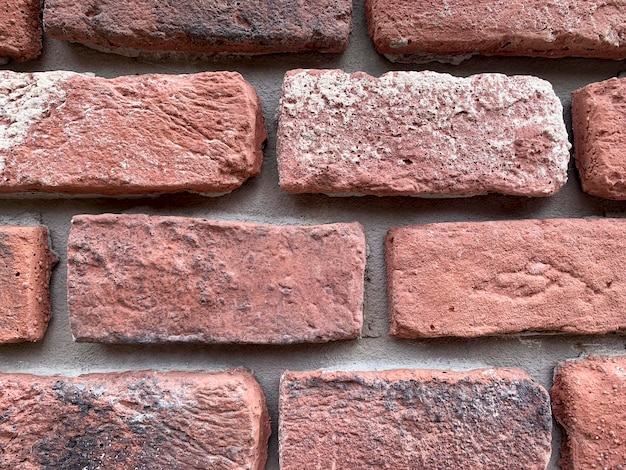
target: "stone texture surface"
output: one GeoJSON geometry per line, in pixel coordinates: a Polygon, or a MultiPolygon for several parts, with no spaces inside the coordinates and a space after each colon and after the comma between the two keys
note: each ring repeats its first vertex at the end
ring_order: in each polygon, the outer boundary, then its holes
{"type": "Polygon", "coordinates": [[[421,370],[395,370],[375,372],[286,372],[281,379],[279,405],[279,441],[281,470],[293,470],[327,468],[391,469],[402,468],[437,469],[447,468],[464,469],[488,468],[493,469],[518,468],[544,470],[549,462],[552,425],[548,393],[523,371],[516,369],[484,369],[464,372],[421,370]]]}
{"type": "Polygon", "coordinates": [[[549,219],[531,220],[432,224],[394,228],[388,232],[386,247],[391,334],[406,338],[456,336],[464,337],[532,331],[596,334],[626,330],[626,317],[623,306],[626,302],[626,260],[623,255],[622,242],[626,227],[626,219],[549,219]]]}
{"type": "Polygon", "coordinates": [[[264,469],[267,453],[267,442],[270,432],[268,415],[263,394],[253,376],[241,369],[217,373],[193,372],[176,372],[160,373],[149,371],[82,375],[78,377],[42,376],[16,374],[0,374],[0,463],[3,468],[38,469],[150,469],[178,468],[193,469],[264,469]]]}
{"type": "Polygon", "coordinates": [[[618,79],[614,78],[600,83],[594,83],[572,92],[572,117],[574,133],[576,163],[584,191],[592,195],[609,199],[626,200],[626,78],[618,79]]]}
{"type": "Polygon", "coordinates": [[[520,2],[481,0],[453,0],[442,2],[431,0],[416,2],[409,0],[367,0],[366,7],[369,33],[378,52],[390,55],[392,59],[425,61],[443,56],[460,56],[473,54],[542,57],[591,57],[613,59],[626,59],[626,12],[621,1],[611,0],[591,0],[587,1],[571,0],[535,0],[520,2]]]}
{"type": "Polygon", "coordinates": [[[164,3],[158,0],[121,1],[111,0],[90,0],[79,2],[68,0],[46,0],[44,18],[45,31],[49,36],[69,41],[87,43],[114,49],[119,47],[148,50],[177,51],[254,53],[289,52],[318,50],[324,52],[340,52],[347,49],[353,3],[349,0],[283,0],[268,2],[255,1],[203,0],[192,2],[172,2],[164,3]]]}
{"type": "Polygon", "coordinates": [[[551,391],[554,415],[565,431],[562,442],[560,466],[563,470],[586,469],[626,469],[626,357],[590,357],[586,359],[561,363],[556,369],[554,385],[551,391]]]}
{"type": "Polygon", "coordinates": [[[562,106],[549,83],[536,77],[483,74],[465,78],[431,72],[388,72],[378,79],[363,73],[347,74],[338,70],[293,70],[286,73],[280,107],[277,140],[277,154],[281,187],[291,193],[311,193],[434,196],[469,196],[494,192],[513,195],[546,196],[556,193],[566,181],[570,147],[562,115],[562,106]]]}
{"type": "Polygon", "coordinates": [[[57,261],[49,246],[47,228],[42,226],[0,226],[0,343],[12,343],[26,341],[38,341],[42,339],[46,331],[51,314],[49,295],[49,285],[52,268],[57,261]]]}
{"type": "Polygon", "coordinates": [[[41,12],[41,0],[1,0],[0,5],[0,59],[8,58],[21,62],[35,59],[40,55],[42,48],[42,31],[40,18],[41,12]]]}
{"type": "Polygon", "coordinates": [[[145,75],[106,79],[68,72],[22,73],[0,70],[0,193],[41,192],[52,193],[118,195],[153,194],[189,191],[219,194],[237,188],[248,178],[259,174],[262,161],[261,147],[266,135],[260,102],[255,91],[239,74],[231,72],[211,72],[186,75],[145,75]]]}
{"type": "Polygon", "coordinates": [[[351,339],[359,337],[362,323],[365,246],[364,232],[360,224],[333,224],[313,226],[277,226],[236,222],[223,222],[177,217],[152,217],[140,215],[106,215],[74,217],[68,244],[68,304],[72,331],[76,341],[114,342],[293,343],[351,339]]]}

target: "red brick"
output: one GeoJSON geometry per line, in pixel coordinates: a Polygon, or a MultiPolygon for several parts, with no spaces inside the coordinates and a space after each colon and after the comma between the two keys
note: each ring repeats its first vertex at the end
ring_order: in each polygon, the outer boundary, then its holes
{"type": "Polygon", "coordinates": [[[390,72],[377,79],[363,73],[347,74],[339,70],[294,70],[286,74],[280,108],[277,141],[277,154],[281,187],[291,193],[305,193],[434,196],[469,196],[494,192],[506,194],[530,196],[547,196],[557,192],[566,181],[570,147],[562,115],[562,106],[549,83],[536,77],[483,74],[465,78],[431,72],[390,72]]]}
{"type": "Polygon", "coordinates": [[[515,3],[507,2],[452,0],[445,3],[431,0],[416,2],[409,0],[366,0],[368,28],[377,51],[393,61],[426,61],[433,60],[460,61],[474,54],[504,56],[555,57],[590,57],[612,59],[626,59],[626,39],[624,27],[626,12],[620,2],[608,2],[569,0],[554,1],[548,0],[529,0],[515,3]]]}
{"type": "Polygon", "coordinates": [[[46,331],[51,314],[49,295],[49,285],[52,267],[58,260],[49,247],[47,229],[42,226],[27,227],[23,226],[0,226],[0,343],[12,343],[26,341],[38,341],[42,339],[46,331]]]}
{"type": "Polygon", "coordinates": [[[35,59],[40,55],[42,48],[42,31],[40,18],[41,12],[41,0],[3,0],[0,4],[0,62],[4,59],[11,59],[21,62],[35,59]]]}
{"type": "Polygon", "coordinates": [[[563,470],[586,469],[626,469],[626,357],[590,357],[586,359],[561,363],[556,370],[554,385],[551,391],[553,414],[564,429],[559,465],[563,470]]]}
{"type": "Polygon", "coordinates": [[[0,124],[0,193],[40,192],[75,194],[98,194],[110,196],[169,193],[183,191],[219,194],[237,188],[248,178],[259,174],[262,161],[262,143],[266,136],[260,102],[254,89],[239,74],[232,72],[211,72],[188,75],[147,75],[103,79],[71,72],[19,73],[0,70],[0,106],[5,114],[0,124]]]}
{"type": "Polygon", "coordinates": [[[365,241],[361,225],[343,223],[313,226],[277,226],[236,222],[223,222],[177,217],[150,217],[142,215],[84,215],[73,218],[68,245],[68,300],[72,332],[77,341],[110,342],[294,343],[352,339],[359,336],[362,323],[365,241]]]}
{"type": "Polygon", "coordinates": [[[626,79],[614,79],[598,83],[593,83],[572,93],[572,116],[575,144],[575,158],[584,191],[592,195],[609,199],[626,200],[626,102],[626,79]]]}
{"type": "Polygon", "coordinates": [[[202,0],[195,2],[170,2],[166,4],[158,0],[139,0],[129,1],[107,0],[88,0],[80,2],[69,0],[46,0],[44,18],[46,34],[58,39],[98,46],[116,52],[135,53],[139,50],[163,51],[222,52],[249,53],[292,52],[317,50],[324,52],[342,52],[347,48],[353,2],[349,0],[282,0],[277,2],[249,1],[234,2],[226,0],[202,0]]]}
{"type": "Polygon", "coordinates": [[[626,303],[626,260],[622,246],[626,223],[625,219],[550,219],[546,220],[530,220],[431,224],[390,229],[386,243],[389,303],[392,335],[408,338],[454,336],[469,337],[530,331],[599,334],[626,329],[626,314],[622,308],[626,303]]]}
{"type": "Polygon", "coordinates": [[[262,391],[252,376],[241,369],[217,373],[193,372],[176,372],[160,373],[149,371],[82,375],[78,377],[42,376],[15,374],[0,374],[0,460],[3,468],[36,469],[40,468],[139,469],[157,468],[214,469],[264,469],[267,453],[267,442],[270,432],[268,415],[262,391]]]}
{"type": "Polygon", "coordinates": [[[550,457],[552,420],[548,393],[524,372],[516,369],[486,369],[464,372],[421,370],[397,370],[374,372],[286,372],[281,379],[279,405],[279,442],[281,469],[292,470],[324,468],[333,469],[396,469],[405,468],[438,469],[504,468],[545,469],[550,457]]]}

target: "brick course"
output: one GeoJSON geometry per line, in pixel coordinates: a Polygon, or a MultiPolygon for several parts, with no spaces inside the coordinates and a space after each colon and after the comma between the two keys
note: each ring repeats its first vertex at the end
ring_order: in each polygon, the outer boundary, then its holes
{"type": "Polygon", "coordinates": [[[241,369],[218,373],[190,372],[173,372],[161,373],[150,371],[82,375],[78,377],[40,376],[21,374],[0,374],[0,461],[4,468],[85,468],[146,469],[150,468],[223,469],[264,469],[267,455],[267,441],[270,432],[268,415],[262,391],[252,376],[241,369]]]}
{"type": "Polygon", "coordinates": [[[58,260],[49,247],[47,228],[42,226],[0,226],[0,343],[12,343],[26,341],[38,341],[42,339],[46,331],[51,314],[49,294],[49,285],[52,267],[58,260]]]}
{"type": "Polygon", "coordinates": [[[281,470],[327,468],[358,468],[362,469],[401,468],[439,469],[444,468],[518,468],[544,470],[549,460],[552,425],[548,393],[523,371],[514,369],[491,369],[462,372],[418,370],[395,370],[375,372],[287,372],[281,377],[279,409],[279,438],[281,470]]]}
{"type": "Polygon", "coordinates": [[[42,51],[42,31],[40,18],[41,12],[41,0],[3,0],[0,4],[0,64],[7,59],[12,59],[19,62],[36,59],[42,51]]]}
{"type": "Polygon", "coordinates": [[[538,332],[563,332],[577,334],[598,334],[626,330],[626,319],[622,307],[626,302],[626,261],[622,256],[622,241],[626,225],[626,219],[550,219],[532,220],[430,224],[395,228],[389,231],[386,243],[386,253],[391,334],[406,338],[451,336],[470,337],[531,331],[538,332]]]}
{"type": "Polygon", "coordinates": [[[266,135],[261,107],[256,91],[236,72],[210,72],[187,75],[145,75],[106,79],[68,72],[18,73],[0,70],[0,101],[5,117],[0,122],[0,194],[32,192],[118,196],[192,191],[218,195],[236,189],[248,178],[259,174],[263,156],[261,147],[266,135]]]}
{"type": "Polygon", "coordinates": [[[553,414],[564,429],[559,465],[564,470],[606,468],[619,470],[626,467],[626,357],[589,357],[585,359],[566,362],[559,364],[555,372],[554,385],[551,390],[553,414]]]}
{"type": "Polygon", "coordinates": [[[358,224],[333,224],[313,226],[280,226],[235,222],[223,222],[177,217],[151,217],[139,215],[74,216],[68,244],[68,302],[72,332],[77,341],[118,342],[294,343],[352,339],[359,337],[362,323],[365,246],[364,229],[358,224]]]}
{"type": "Polygon", "coordinates": [[[549,83],[534,77],[484,74],[463,78],[432,72],[390,72],[377,79],[363,73],[348,74],[338,70],[294,70],[286,74],[282,92],[277,135],[277,155],[281,188],[291,193],[401,195],[446,197],[498,193],[529,196],[548,196],[557,192],[566,181],[570,146],[563,121],[561,104],[549,83]]]}

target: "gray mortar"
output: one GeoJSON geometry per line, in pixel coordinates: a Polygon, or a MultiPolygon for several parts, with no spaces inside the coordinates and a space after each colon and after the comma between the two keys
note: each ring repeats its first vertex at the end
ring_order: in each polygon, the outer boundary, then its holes
{"type": "MultiPolygon", "coordinates": [[[[277,421],[277,397],[280,374],[285,370],[364,370],[406,367],[460,370],[483,367],[522,367],[546,388],[551,387],[556,363],[588,354],[625,354],[626,335],[589,336],[553,335],[510,336],[475,339],[401,340],[388,337],[388,328],[383,244],[386,231],[393,226],[420,223],[536,218],[607,216],[625,217],[625,203],[603,200],[583,194],[574,166],[570,162],[569,181],[557,195],[547,198],[526,198],[492,195],[461,199],[428,199],[401,197],[330,198],[323,195],[289,195],[279,189],[275,155],[276,115],[284,71],[295,68],[339,68],[349,72],[361,70],[377,76],[391,70],[433,70],[461,76],[485,72],[535,75],[550,81],[564,105],[566,122],[570,131],[570,92],[589,83],[614,77],[625,68],[622,62],[585,59],[551,59],[475,57],[458,66],[435,63],[424,65],[393,64],[375,52],[365,29],[363,0],[357,0],[354,5],[353,28],[348,51],[342,55],[314,54],[295,54],[219,59],[208,62],[160,62],[108,54],[46,38],[42,58],[29,64],[12,62],[1,68],[19,71],[70,70],[110,77],[140,73],[190,73],[208,70],[238,70],[256,88],[263,103],[269,137],[261,176],[245,183],[243,187],[217,199],[184,193],[153,198],[125,199],[0,199],[0,221],[38,220],[49,227],[54,249],[61,259],[53,273],[51,285],[53,318],[43,343],[0,346],[0,371],[76,375],[82,373],[141,369],[174,370],[217,370],[241,366],[252,370],[267,395],[273,425],[267,469],[278,469],[277,421]],[[74,214],[107,212],[175,215],[232,220],[308,224],[357,221],[364,225],[370,250],[366,274],[365,321],[362,340],[337,343],[293,346],[196,346],[192,345],[108,346],[73,342],[69,329],[66,298],[67,240],[71,219],[74,214]]],[[[551,469],[557,469],[560,430],[555,425],[551,469]]]]}

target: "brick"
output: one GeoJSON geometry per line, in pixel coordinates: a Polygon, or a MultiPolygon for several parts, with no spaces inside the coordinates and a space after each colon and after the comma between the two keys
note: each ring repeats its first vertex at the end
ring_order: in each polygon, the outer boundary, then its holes
{"type": "Polygon", "coordinates": [[[46,33],[55,38],[99,47],[126,54],[136,54],[138,50],[159,51],[253,53],[296,52],[317,50],[323,52],[342,52],[347,48],[351,22],[352,4],[351,0],[321,0],[317,1],[283,0],[270,2],[254,1],[202,0],[195,2],[172,2],[165,4],[158,0],[121,1],[115,0],[90,0],[79,2],[68,0],[47,0],[45,5],[44,22],[46,33]]]}
{"type": "Polygon", "coordinates": [[[526,332],[561,332],[577,334],[602,334],[626,329],[626,317],[622,307],[626,301],[626,260],[621,247],[626,224],[625,219],[549,219],[545,220],[530,220],[433,224],[395,228],[389,231],[386,242],[388,293],[392,335],[407,338],[455,336],[465,337],[526,332]]]}
{"type": "Polygon", "coordinates": [[[622,469],[626,467],[626,357],[590,357],[585,359],[560,363],[556,370],[554,384],[551,393],[553,402],[552,407],[555,418],[564,429],[559,466],[564,470],[599,468],[622,469]]]}
{"type": "Polygon", "coordinates": [[[42,46],[42,31],[40,18],[41,12],[41,0],[1,0],[0,5],[0,63],[6,63],[7,58],[20,62],[36,59],[41,54],[42,46]]]}
{"type": "Polygon", "coordinates": [[[545,469],[550,458],[552,421],[548,393],[524,372],[517,369],[484,369],[465,372],[422,370],[394,370],[375,372],[286,372],[281,379],[279,405],[279,442],[281,469],[348,468],[371,469],[390,468],[410,468],[431,469],[454,468],[545,469]]]}
{"type": "Polygon", "coordinates": [[[106,342],[298,343],[350,339],[359,337],[362,321],[365,250],[365,239],[362,227],[356,223],[342,223],[313,226],[277,226],[249,223],[211,221],[178,217],[152,217],[141,215],[110,215],[76,216],[73,220],[68,243],[68,299],[71,328],[76,341],[106,342]]]}
{"type": "Polygon", "coordinates": [[[32,192],[118,196],[192,191],[210,194],[220,194],[237,188],[248,178],[259,174],[262,161],[262,143],[266,136],[260,102],[255,90],[239,74],[232,72],[211,72],[188,75],[145,75],[106,79],[69,72],[19,73],[0,70],[0,109],[4,110],[0,124],[0,194],[32,192]]]}
{"type": "Polygon", "coordinates": [[[203,469],[265,469],[268,437],[270,433],[268,413],[262,391],[252,376],[241,369],[216,373],[194,372],[175,372],[161,373],[150,371],[82,375],[78,377],[40,376],[21,374],[0,374],[0,458],[3,468],[127,469],[170,468],[203,469]]]}
{"type": "Polygon", "coordinates": [[[42,339],[46,331],[51,314],[49,294],[49,285],[52,267],[58,260],[48,245],[48,233],[45,226],[0,226],[0,343],[11,343],[27,341],[38,341],[42,339]]]}
{"type": "Polygon", "coordinates": [[[530,196],[547,196],[557,192],[566,181],[570,147],[562,116],[562,106],[549,83],[535,77],[483,74],[465,78],[431,72],[390,72],[377,79],[363,73],[347,74],[339,70],[296,70],[286,73],[280,107],[277,141],[277,154],[281,187],[289,193],[305,193],[434,196],[469,196],[494,192],[506,194],[530,196]]]}
{"type": "Polygon", "coordinates": [[[366,11],[369,33],[378,52],[386,55],[391,61],[408,62],[424,62],[435,60],[457,63],[476,54],[492,56],[569,57],[587,57],[611,59],[626,59],[626,39],[624,27],[626,12],[619,2],[564,0],[556,2],[549,0],[532,0],[513,4],[507,2],[452,0],[443,3],[431,0],[420,2],[408,0],[366,0],[366,11]]]}
{"type": "Polygon", "coordinates": [[[626,200],[626,132],[624,128],[626,124],[626,79],[614,79],[598,83],[594,83],[572,92],[572,116],[575,146],[574,145],[576,163],[584,191],[594,196],[618,200],[626,200]]]}

